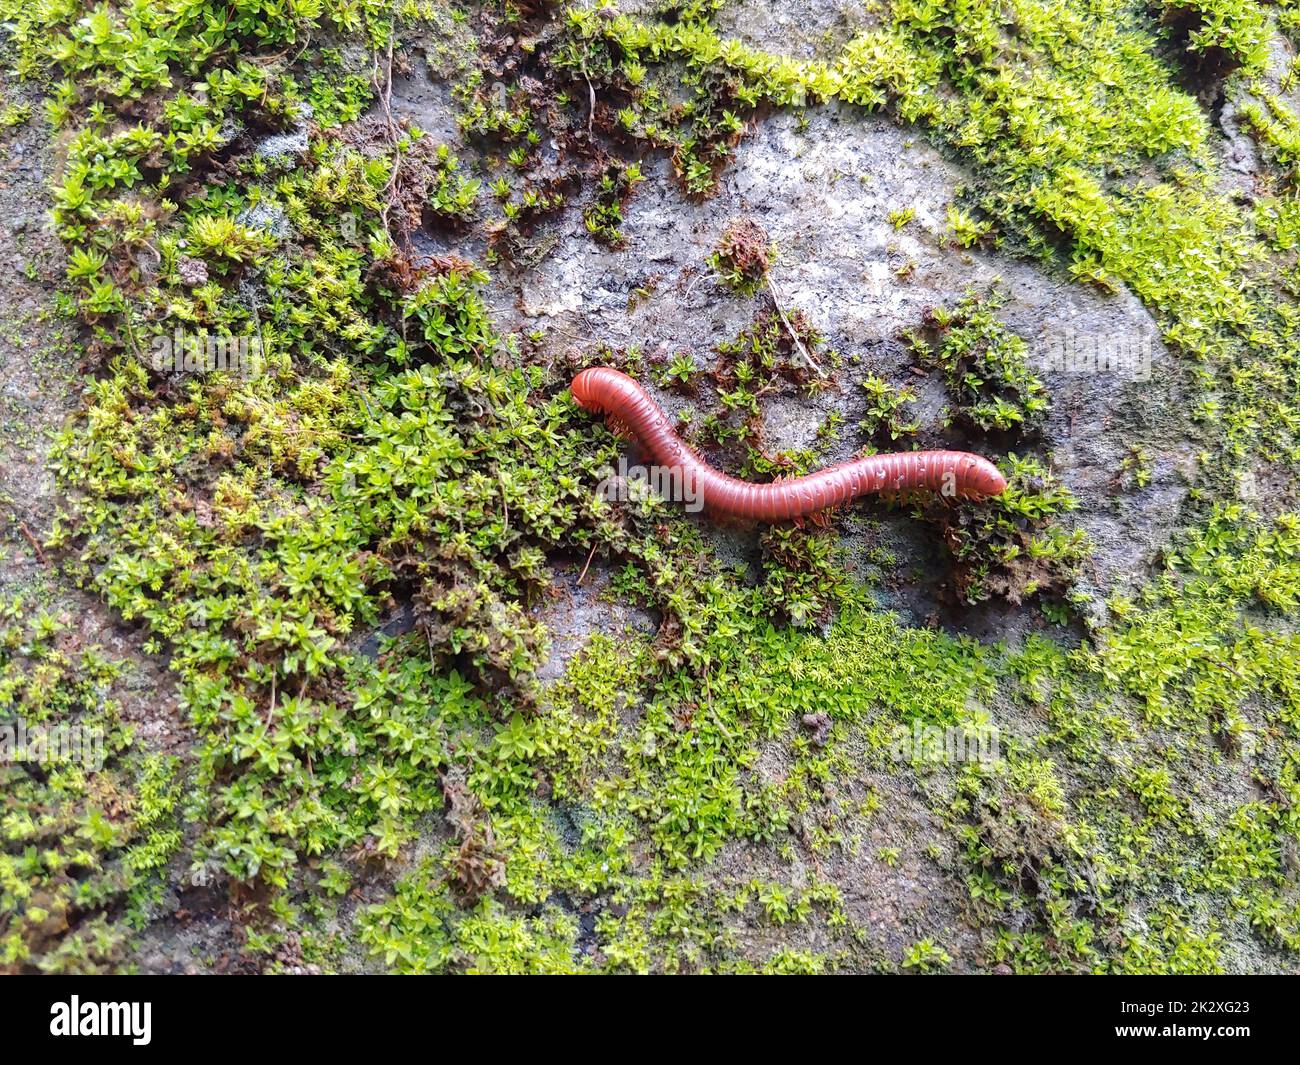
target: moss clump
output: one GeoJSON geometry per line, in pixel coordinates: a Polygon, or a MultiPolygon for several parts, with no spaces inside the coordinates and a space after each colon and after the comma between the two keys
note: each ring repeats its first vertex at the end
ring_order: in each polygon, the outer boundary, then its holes
{"type": "Polygon", "coordinates": [[[1075,571],[1088,555],[1087,537],[1081,530],[1065,528],[1056,519],[1078,507],[1077,500],[1045,467],[1032,458],[1010,454],[1006,461],[1008,487],[1002,495],[980,503],[966,505],[953,512],[930,509],[929,518],[938,524],[953,558],[954,589],[963,601],[974,604],[996,595],[1016,604],[1038,593],[1053,593],[1063,598],[1070,590],[1075,571]]]}
{"type": "Polygon", "coordinates": [[[858,427],[865,436],[887,448],[895,444],[904,437],[914,435],[920,428],[919,420],[907,418],[906,409],[917,401],[916,391],[909,387],[896,388],[883,379],[873,374],[867,374],[862,377],[860,384],[867,396],[868,406],[866,415],[858,427]]]}
{"type": "Polygon", "coordinates": [[[984,299],[971,292],[953,309],[936,308],[928,311],[922,330],[909,333],[908,340],[923,365],[940,369],[954,402],[956,417],[968,426],[985,432],[1024,432],[1036,430],[1044,421],[1049,403],[1046,388],[1028,366],[1028,347],[1024,340],[1007,329],[995,314],[1006,301],[1005,293],[995,291],[984,299]]]}
{"type": "Polygon", "coordinates": [[[709,264],[727,286],[739,295],[752,296],[765,285],[774,250],[767,233],[752,219],[742,218],[728,223],[715,250],[708,259],[709,264]]]}
{"type": "Polygon", "coordinates": [[[611,163],[601,176],[594,199],[584,212],[584,222],[589,232],[608,245],[618,247],[624,242],[620,227],[623,220],[623,206],[637,184],[644,179],[638,164],[611,163]]]}
{"type": "Polygon", "coordinates": [[[770,296],[765,305],[736,337],[716,345],[717,361],[712,374],[720,406],[703,419],[700,428],[704,438],[722,445],[738,440],[745,445],[742,468],[745,476],[767,476],[806,472],[815,457],[812,452],[790,455],[771,455],[763,445],[761,406],[764,397],[782,390],[798,389],[813,395],[824,383],[814,376],[813,368],[822,358],[837,366],[841,356],[832,349],[823,349],[826,340],[799,309],[782,310],[770,296]]]}
{"type": "Polygon", "coordinates": [[[82,647],[65,623],[18,597],[0,608],[0,782],[4,797],[0,809],[0,972],[93,973],[130,969],[130,947],[135,928],[146,920],[161,888],[161,878],[180,843],[176,806],[179,798],[175,759],[145,753],[133,742],[133,730],[121,721],[118,685],[123,667],[94,647],[82,647]]]}
{"type": "Polygon", "coordinates": [[[1215,75],[1222,76],[1240,68],[1256,72],[1267,63],[1269,30],[1268,19],[1261,5],[1250,0],[1161,0],[1164,21],[1197,59],[1199,67],[1215,75]]]}

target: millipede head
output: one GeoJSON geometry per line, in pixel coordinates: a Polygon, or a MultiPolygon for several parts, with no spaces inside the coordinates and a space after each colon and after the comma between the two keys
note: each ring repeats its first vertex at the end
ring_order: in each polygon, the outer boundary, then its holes
{"type": "Polygon", "coordinates": [[[1001,495],[1007,489],[1007,479],[993,463],[981,457],[976,458],[966,476],[965,494],[979,499],[1001,495]]]}

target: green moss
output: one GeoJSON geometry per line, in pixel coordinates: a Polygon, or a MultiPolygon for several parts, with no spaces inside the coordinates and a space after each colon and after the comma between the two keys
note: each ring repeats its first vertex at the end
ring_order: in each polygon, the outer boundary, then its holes
{"type": "Polygon", "coordinates": [[[1273,94],[1263,94],[1262,103],[1250,100],[1241,107],[1240,115],[1248,130],[1265,148],[1275,163],[1284,169],[1291,187],[1296,184],[1299,176],[1296,167],[1300,165],[1300,119],[1273,94]]]}
{"type": "Polygon", "coordinates": [[[860,382],[867,396],[868,404],[866,416],[859,424],[859,429],[868,437],[886,446],[893,445],[904,437],[915,434],[921,426],[918,420],[906,418],[905,409],[917,401],[915,390],[909,387],[896,388],[875,374],[865,374],[860,382]]]}
{"type": "Polygon", "coordinates": [[[1028,365],[1028,344],[1001,324],[995,313],[1006,301],[1005,293],[995,291],[984,299],[971,292],[953,309],[936,308],[928,313],[923,329],[908,336],[921,362],[941,370],[954,401],[957,418],[984,432],[1013,430],[1020,432],[1041,427],[1048,408],[1047,390],[1028,365]]]}
{"type": "Polygon", "coordinates": [[[0,726],[5,746],[0,771],[4,797],[0,812],[0,968],[6,972],[91,973],[129,969],[133,926],[146,921],[160,892],[164,872],[181,841],[175,811],[179,796],[175,759],[144,753],[121,718],[119,679],[124,668],[93,647],[80,648],[66,624],[17,597],[0,610],[0,726]]]}
{"type": "Polygon", "coordinates": [[[1207,60],[1218,69],[1242,67],[1252,71],[1262,68],[1267,61],[1268,19],[1262,6],[1249,0],[1161,0],[1166,22],[1171,23],[1179,34],[1186,37],[1186,49],[1207,60]]]}
{"type": "Polygon", "coordinates": [[[714,252],[709,256],[708,263],[726,286],[739,295],[752,296],[766,284],[768,272],[775,250],[764,230],[748,217],[728,223],[714,252]]]}
{"type": "Polygon", "coordinates": [[[601,177],[595,198],[584,212],[584,222],[588,231],[605,243],[616,247],[622,245],[623,239],[620,228],[623,220],[622,207],[636,185],[644,179],[637,164],[620,165],[616,163],[609,166],[601,177]]]}
{"type": "MultiPolygon", "coordinates": [[[[327,25],[385,53],[391,23],[374,4],[328,4],[319,14],[240,3],[211,27],[205,5],[86,7],[70,2],[6,11],[24,69],[56,68],[48,113],[67,130],[68,161],[53,196],[77,308],[96,350],[84,408],[58,439],[53,464],[71,499],[49,542],[74,573],[169,657],[195,737],[191,878],[248,896],[245,951],[268,961],[292,931],[325,967],[347,964],[357,942],[394,970],[491,972],[935,970],[1004,962],[1021,971],[1209,972],[1227,967],[1228,938],[1252,933],[1268,951],[1295,951],[1294,906],[1281,856],[1297,837],[1296,518],[1258,515],[1226,496],[1246,462],[1295,459],[1296,315],[1276,296],[1294,284],[1292,201],[1282,184],[1250,214],[1216,192],[1205,118],[1162,60],[1153,20],[1119,0],[898,1],[829,61],[797,61],[720,38],[703,3],[646,23],[575,8],[552,49],[529,60],[573,90],[546,103],[520,82],[498,100],[476,68],[456,91],[470,142],[507,155],[490,185],[517,237],[558,204],[559,190],[530,184],[543,127],[593,127],[588,91],[619,116],[609,134],[631,153],[667,149],[687,191],[708,194],[755,110],[835,99],[915,124],[969,165],[974,181],[951,213],[958,241],[1036,255],[1087,283],[1130,286],[1198,370],[1199,411],[1214,450],[1164,569],[1076,648],[1035,636],[1013,651],[904,624],[849,575],[835,529],[768,529],[754,572],[724,565],[694,522],[650,497],[612,506],[591,493],[616,444],[566,398],[569,366],[532,358],[530,339],[501,335],[482,296],[485,274],[453,255],[420,265],[403,254],[401,217],[414,209],[463,230],[476,224],[477,179],[415,130],[361,150],[337,129],[368,103],[370,71],[301,44],[327,25]],[[916,857],[865,832],[896,792],[923,802],[956,852],[939,874],[968,898],[981,958],[929,936],[886,958],[829,882],[795,876],[796,863],[876,854],[886,870],[916,857]],[[534,607],[584,557],[611,576],[605,593],[653,618],[655,633],[593,638],[546,688],[532,680],[549,642],[534,607]],[[890,757],[898,726],[1000,727],[1001,756],[958,766],[890,757]],[[176,330],[259,342],[252,372],[167,376],[151,358],[176,330]],[[269,160],[238,151],[212,166],[233,123],[283,130],[308,103],[317,117],[304,156],[269,160]],[[1209,795],[1215,773],[1255,776],[1261,793],[1247,802],[1209,795]],[[353,915],[337,902],[357,882],[380,896],[353,915]],[[765,870],[739,874],[730,859],[741,845],[765,870]]],[[[122,746],[102,774],[18,780],[7,807],[2,948],[11,967],[114,968],[125,958],[119,901],[140,921],[179,841],[173,766],[122,746]]],[[[942,525],[965,600],[1067,591],[1085,546],[1059,519],[1075,503],[1026,444],[1043,422],[1047,394],[991,301],[970,297],[932,316],[920,353],[942,372],[963,427],[1007,438],[1008,493],[929,517],[942,525]]],[[[772,391],[817,387],[798,349],[822,343],[801,315],[764,312],[718,351],[717,403],[697,429],[747,475],[774,476],[819,464],[821,454],[768,455],[757,426],[772,391]]],[[[100,666],[61,656],[40,624],[9,638],[1,691],[65,720],[87,714],[100,666]]],[[[1221,47],[1253,66],[1259,22],[1253,5],[1201,5],[1199,48],[1221,47]]],[[[616,244],[636,169],[605,167],[584,214],[593,233],[616,244]]],[[[866,433],[881,447],[911,433],[907,392],[868,377],[866,433]]],[[[1286,176],[1286,117],[1271,109],[1250,119],[1286,176]]],[[[755,293],[763,275],[720,248],[714,269],[755,293]]],[[[705,386],[689,359],[665,371],[682,385],[705,386]]]]}

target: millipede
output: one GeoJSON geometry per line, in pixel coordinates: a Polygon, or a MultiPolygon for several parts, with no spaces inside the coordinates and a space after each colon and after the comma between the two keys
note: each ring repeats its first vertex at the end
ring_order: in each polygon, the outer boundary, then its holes
{"type": "Polygon", "coordinates": [[[751,483],[716,470],[680,438],[662,408],[634,379],[612,367],[594,367],[580,371],[570,384],[574,400],[586,411],[604,416],[611,429],[623,436],[637,440],[657,465],[674,470],[693,482],[706,510],[718,516],[766,523],[794,521],[813,516],[865,495],[926,491],[959,498],[981,499],[999,495],[1006,489],[1006,479],[991,461],[966,451],[940,450],[879,454],[845,462],[808,475],[765,483],[751,483]]]}

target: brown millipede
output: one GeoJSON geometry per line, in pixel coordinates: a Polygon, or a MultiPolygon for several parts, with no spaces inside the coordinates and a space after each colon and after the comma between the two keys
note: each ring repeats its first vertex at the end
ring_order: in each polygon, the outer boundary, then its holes
{"type": "Polygon", "coordinates": [[[635,380],[610,366],[583,369],[571,382],[572,396],[583,409],[604,415],[613,429],[636,439],[658,465],[692,479],[708,511],[744,520],[771,522],[800,519],[834,507],[862,495],[919,490],[933,491],[950,496],[981,498],[1002,494],[1007,480],[989,460],[967,452],[944,450],[881,454],[846,462],[805,476],[768,483],[750,483],[715,470],[677,435],[664,411],[635,380]]]}

